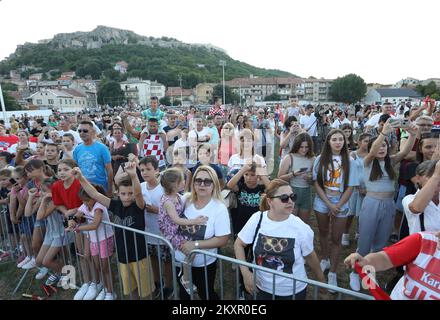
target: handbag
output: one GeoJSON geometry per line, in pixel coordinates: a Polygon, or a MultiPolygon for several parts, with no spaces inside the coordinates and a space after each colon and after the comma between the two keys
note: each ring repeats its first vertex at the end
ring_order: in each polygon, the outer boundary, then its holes
{"type": "Polygon", "coordinates": [[[247,262],[253,263],[254,261],[253,247],[259,230],[260,229],[263,216],[263,212],[260,212],[260,216],[259,221],[255,230],[255,231],[252,243],[250,245],[250,249],[248,252],[246,259],[247,262]]]}

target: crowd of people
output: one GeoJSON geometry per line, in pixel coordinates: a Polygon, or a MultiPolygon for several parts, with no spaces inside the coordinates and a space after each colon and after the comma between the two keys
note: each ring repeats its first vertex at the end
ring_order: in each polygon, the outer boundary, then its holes
{"type": "MultiPolygon", "coordinates": [[[[218,253],[233,237],[235,258],[306,279],[306,263],[316,279],[336,287],[342,276],[341,246],[356,246],[356,252],[345,259],[346,266],[371,265],[378,271],[396,268],[392,297],[397,299],[440,299],[440,250],[436,250],[440,227],[439,193],[440,189],[440,111],[432,99],[416,106],[407,101],[397,104],[386,102],[381,105],[300,105],[297,96],[291,96],[287,106],[277,105],[271,108],[223,106],[220,98],[214,98],[214,104],[208,111],[193,107],[181,111],[159,106],[157,97],[152,97],[148,109],[129,106],[123,108],[101,107],[97,110],[71,115],[55,113],[48,118],[23,116],[11,118],[7,124],[0,120],[0,202],[2,206],[0,260],[17,259],[17,268],[38,270],[37,279],[46,279],[46,285],[54,285],[62,279],[63,258],[74,243],[83,280],[74,300],[112,300],[116,298],[111,263],[117,261],[124,295],[140,298],[167,298],[173,294],[172,258],[181,263],[179,279],[181,300],[189,297],[191,291],[196,291],[201,299],[218,299],[216,290],[217,260],[214,256],[188,255],[195,249],[218,253]],[[110,226],[109,222],[154,234],[172,243],[175,255],[156,237],[140,237],[110,226]],[[320,248],[314,248],[314,228],[317,232],[320,248]],[[312,213],[316,218],[317,225],[310,226],[312,213]]],[[[274,291],[272,275],[263,272],[253,273],[250,268],[240,265],[240,299],[252,293],[259,299],[306,299],[307,283],[277,277],[274,291]]],[[[349,274],[349,288],[355,291],[362,290],[359,275],[354,271],[349,274]]]]}

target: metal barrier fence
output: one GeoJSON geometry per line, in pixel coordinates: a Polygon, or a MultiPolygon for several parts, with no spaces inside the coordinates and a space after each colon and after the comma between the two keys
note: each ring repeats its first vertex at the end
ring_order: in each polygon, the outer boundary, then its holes
{"type": "MultiPolygon", "coordinates": [[[[79,233],[65,232],[62,225],[63,235],[61,241],[63,245],[53,257],[65,271],[63,277],[59,281],[64,288],[78,289],[86,282],[102,283],[107,287],[107,291],[117,295],[117,299],[177,299],[186,297],[186,292],[178,281],[177,270],[183,266],[175,260],[175,252],[170,242],[160,236],[111,222],[102,221],[104,234],[99,234],[98,230],[77,232],[79,233]],[[93,232],[97,240],[114,238],[113,251],[111,242],[104,242],[105,246],[93,244],[98,258],[92,257],[90,242],[91,234],[84,238],[84,232],[93,232]],[[165,257],[167,252],[170,252],[166,264],[161,258],[165,257]],[[71,265],[72,269],[64,268],[71,265]]],[[[258,272],[264,272],[272,277],[272,298],[275,298],[277,278],[292,280],[292,299],[295,299],[297,282],[304,283],[313,288],[312,300],[319,300],[319,290],[330,290],[337,293],[337,299],[341,299],[345,296],[358,299],[373,300],[371,296],[308,279],[300,279],[285,273],[204,250],[193,250],[187,260],[190,265],[195,254],[203,256],[204,267],[198,268],[199,273],[203,268],[203,282],[197,281],[199,299],[240,299],[242,291],[240,265],[252,269],[255,276],[258,272]],[[216,259],[215,270],[208,270],[207,261],[208,257],[216,259]],[[225,268],[225,264],[231,264],[231,269],[225,268]],[[218,272],[217,280],[213,283],[215,276],[218,272]],[[216,295],[219,290],[220,296],[216,295]],[[213,273],[214,278],[210,278],[213,273]]],[[[8,258],[0,264],[16,262],[23,250],[26,254],[32,254],[32,250],[39,247],[45,237],[44,230],[34,228],[30,238],[25,229],[35,223],[35,217],[24,220],[29,226],[23,225],[16,229],[8,222],[9,216],[3,209],[0,214],[0,253],[8,258]],[[40,244],[34,242],[39,238],[40,244]],[[41,234],[36,236],[39,230],[41,234]]],[[[33,270],[42,270],[40,265],[38,269],[30,268],[23,273],[13,293],[17,292],[29,275],[35,277],[33,270]]],[[[194,269],[189,267],[189,299],[195,299],[194,282],[194,269]]],[[[255,293],[251,296],[247,295],[246,299],[258,299],[255,293]]],[[[53,212],[60,219],[58,223],[62,223],[62,217],[59,213],[53,212]]],[[[254,293],[257,286],[256,277],[254,277],[254,293]]],[[[41,257],[36,261],[41,264],[41,257]]],[[[52,269],[49,274],[54,274],[52,269]]]]}
{"type": "MultiPolygon", "coordinates": [[[[235,266],[235,282],[234,286],[235,290],[235,299],[240,300],[240,266],[245,266],[251,269],[254,275],[253,279],[253,294],[251,298],[253,300],[257,299],[256,291],[257,287],[257,272],[264,272],[272,276],[272,299],[275,299],[276,285],[276,281],[277,277],[290,280],[292,281],[292,300],[295,300],[297,282],[305,283],[309,286],[313,287],[313,300],[319,300],[319,289],[331,291],[337,294],[337,299],[340,300],[345,296],[363,300],[375,300],[372,296],[345,289],[309,279],[299,279],[290,274],[285,273],[265,267],[246,262],[222,255],[203,250],[193,250],[189,256],[189,261],[193,261],[192,257],[197,254],[203,255],[204,267],[203,267],[204,276],[205,292],[209,293],[208,287],[213,284],[208,284],[208,266],[206,265],[207,257],[212,257],[218,260],[219,264],[218,270],[219,274],[218,280],[219,282],[218,286],[220,290],[220,299],[225,300],[225,285],[224,283],[227,278],[224,277],[225,271],[224,262],[230,262],[231,266],[235,266]]],[[[194,299],[195,293],[192,285],[189,286],[191,299],[194,299]]],[[[191,284],[193,283],[193,268],[190,268],[190,274],[189,276],[191,284]]],[[[226,297],[227,299],[231,299],[230,297],[226,297]]]]}

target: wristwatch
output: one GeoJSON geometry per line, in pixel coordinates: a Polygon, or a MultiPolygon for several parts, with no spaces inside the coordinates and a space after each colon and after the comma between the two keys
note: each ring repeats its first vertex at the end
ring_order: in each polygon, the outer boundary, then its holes
{"type": "Polygon", "coordinates": [[[195,244],[195,249],[199,249],[200,245],[201,244],[197,241],[195,241],[194,246],[195,244]]]}

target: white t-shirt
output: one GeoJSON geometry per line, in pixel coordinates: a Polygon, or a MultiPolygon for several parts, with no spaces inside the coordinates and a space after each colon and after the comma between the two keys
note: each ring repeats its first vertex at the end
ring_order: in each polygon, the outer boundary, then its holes
{"type": "Polygon", "coordinates": [[[340,129],[340,127],[344,124],[350,124],[350,122],[347,118],[343,118],[345,119],[341,121],[339,118],[335,120],[331,126],[331,127],[336,129],[340,129]]]}
{"type": "MultiPolygon", "coordinates": [[[[7,151],[10,153],[15,154],[17,150],[18,144],[13,144],[13,145],[9,147],[7,151]]],[[[36,151],[37,145],[36,143],[30,142],[29,143],[29,147],[32,151],[36,151]]]]}
{"type": "Polygon", "coordinates": [[[299,121],[304,130],[307,130],[307,133],[311,136],[317,136],[317,119],[313,113],[309,116],[307,114],[302,116],[299,121]]]}
{"type": "MultiPolygon", "coordinates": [[[[143,182],[141,185],[141,189],[144,200],[146,205],[151,205],[159,208],[161,198],[164,193],[163,187],[159,184],[153,189],[149,190],[148,187],[147,182],[143,182]]],[[[145,231],[156,235],[163,236],[159,229],[158,220],[158,214],[148,212],[145,208],[145,231]]],[[[163,244],[163,242],[152,237],[147,237],[147,244],[163,244]]]]}
{"type": "Polygon", "coordinates": [[[82,141],[78,132],[72,130],[66,131],[61,131],[63,130],[59,131],[58,132],[58,133],[60,137],[64,136],[64,134],[69,133],[73,135],[74,136],[75,144],[79,144],[83,142],[82,141]]]}
{"type": "MultiPolygon", "coordinates": [[[[196,209],[192,202],[185,210],[185,216],[189,219],[193,219],[201,215],[209,217],[206,225],[194,226],[197,227],[191,231],[193,232],[187,234],[192,241],[201,240],[207,240],[215,237],[219,237],[228,235],[231,233],[229,216],[228,211],[224,203],[213,198],[203,209],[196,209]]],[[[204,256],[199,254],[194,257],[193,266],[197,267],[201,267],[205,266],[204,261],[204,256]]],[[[185,255],[180,251],[176,251],[176,260],[183,262],[185,259],[185,255]]],[[[206,256],[206,265],[210,265],[216,261],[215,257],[206,256]]],[[[219,248],[205,249],[208,251],[217,254],[219,248]]]]}
{"type": "Polygon", "coordinates": [[[288,117],[295,116],[299,121],[300,113],[300,107],[298,106],[292,107],[294,106],[289,106],[287,109],[287,115],[288,117]]]}
{"type": "MultiPolygon", "coordinates": [[[[235,154],[233,155],[232,155],[228,162],[228,167],[230,171],[236,169],[240,169],[244,166],[246,162],[245,159],[241,159],[239,155],[240,154],[235,154]]],[[[252,160],[258,164],[261,164],[263,168],[266,167],[266,163],[263,157],[257,154],[255,154],[252,160]]]]}
{"type": "MultiPolygon", "coordinates": [[[[96,243],[100,242],[109,238],[113,236],[113,230],[111,226],[101,222],[96,230],[88,231],[88,234],[91,242],[96,243]]],[[[100,209],[103,213],[102,217],[102,221],[110,222],[108,213],[107,208],[100,203],[96,202],[92,209],[93,210],[89,210],[87,205],[83,204],[78,210],[84,214],[89,224],[92,223],[95,215],[95,210],[100,209]]]]}
{"type": "MultiPolygon", "coordinates": [[[[196,141],[202,139],[202,140],[206,137],[207,137],[210,132],[208,127],[203,127],[203,128],[201,131],[193,130],[190,131],[188,136],[190,142],[196,141]],[[198,140],[197,138],[198,136],[198,140]]],[[[205,141],[204,141],[201,143],[205,143],[205,141]]],[[[207,140],[206,143],[208,142],[207,140]]]]}
{"type": "MultiPolygon", "coordinates": [[[[290,274],[299,279],[307,279],[307,275],[304,266],[305,262],[304,258],[312,253],[314,249],[313,242],[314,234],[311,228],[298,217],[291,215],[284,221],[273,221],[268,216],[267,210],[263,215],[260,228],[255,239],[253,249],[256,264],[285,273],[290,274]]],[[[238,236],[245,244],[251,244],[254,238],[261,212],[256,212],[248,221],[241,231],[239,232],[238,236]]],[[[281,277],[276,277],[276,290],[275,295],[282,296],[289,296],[293,294],[293,280],[281,277]]],[[[269,273],[268,272],[257,272],[257,284],[258,288],[268,293],[272,293],[273,287],[273,275],[269,273]]],[[[308,284],[298,281],[296,283],[296,293],[303,291],[308,284]]]]}
{"type": "MultiPolygon", "coordinates": [[[[440,204],[435,206],[434,202],[430,201],[424,211],[424,223],[426,231],[436,231],[440,230],[440,204]]],[[[409,209],[409,205],[414,199],[416,195],[419,191],[417,193],[412,195],[408,195],[403,198],[402,203],[406,217],[408,222],[409,230],[410,235],[421,231],[420,218],[420,213],[414,213],[409,209]]]]}

